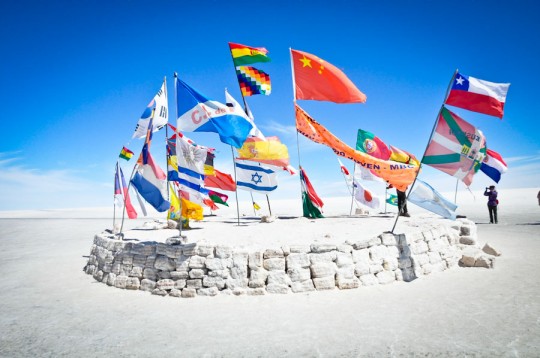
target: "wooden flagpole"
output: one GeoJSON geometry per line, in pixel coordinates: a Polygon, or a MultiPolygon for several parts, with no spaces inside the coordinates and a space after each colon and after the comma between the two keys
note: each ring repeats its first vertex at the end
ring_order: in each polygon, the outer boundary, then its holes
{"type": "MultiPolygon", "coordinates": [[[[424,152],[421,160],[420,161],[418,169],[414,180],[412,184],[409,189],[409,191],[407,194],[406,200],[403,206],[405,205],[412,190],[419,174],[422,164],[422,162],[432,139],[434,133],[437,126],[438,121],[447,98],[451,87],[454,80],[458,72],[458,69],[456,69],[450,81],[442,104],[437,115],[429,138],[424,152]]],[[[394,233],[395,228],[397,224],[399,218],[401,214],[402,208],[399,208],[398,204],[398,213],[392,229],[390,233],[394,233]]]]}

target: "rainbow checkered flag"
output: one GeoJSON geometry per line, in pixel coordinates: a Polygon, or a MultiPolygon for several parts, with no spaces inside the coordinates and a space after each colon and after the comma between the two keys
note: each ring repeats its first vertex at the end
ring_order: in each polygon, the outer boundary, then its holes
{"type": "Polygon", "coordinates": [[[270,95],[271,91],[271,87],[270,76],[263,71],[249,66],[237,66],[236,69],[237,76],[243,96],[250,96],[258,94],[270,95]]]}

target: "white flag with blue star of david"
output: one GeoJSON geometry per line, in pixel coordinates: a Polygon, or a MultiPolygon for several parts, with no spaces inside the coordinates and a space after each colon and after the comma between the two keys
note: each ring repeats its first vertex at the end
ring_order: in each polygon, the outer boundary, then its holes
{"type": "Polygon", "coordinates": [[[235,160],[237,183],[237,188],[239,189],[258,192],[267,194],[277,188],[277,175],[275,171],[256,163],[248,161],[235,160]]]}

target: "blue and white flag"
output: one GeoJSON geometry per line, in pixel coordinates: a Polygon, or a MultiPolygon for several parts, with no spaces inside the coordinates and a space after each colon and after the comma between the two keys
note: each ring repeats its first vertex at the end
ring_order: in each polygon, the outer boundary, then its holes
{"type": "Polygon", "coordinates": [[[247,161],[235,160],[237,183],[237,188],[249,191],[253,191],[267,194],[277,188],[277,175],[275,171],[271,169],[252,163],[254,162],[247,161]]]}
{"type": "Polygon", "coordinates": [[[138,167],[131,181],[134,186],[140,195],[159,212],[168,211],[170,204],[167,198],[167,177],[163,171],[154,161],[150,151],[150,146],[152,137],[153,123],[151,117],[148,127],[146,140],[137,163],[138,167]]]}
{"type": "Polygon", "coordinates": [[[249,134],[253,126],[245,112],[239,107],[231,107],[216,101],[210,100],[198,92],[176,77],[175,81],[177,97],[177,114],[178,112],[177,126],[178,130],[189,132],[213,132],[218,133],[222,142],[238,148],[240,148],[249,134]]]}
{"type": "Polygon", "coordinates": [[[456,218],[455,210],[457,209],[457,206],[446,199],[438,192],[428,184],[422,181],[417,179],[414,187],[407,198],[408,201],[427,210],[449,219],[455,220],[456,218]]]}

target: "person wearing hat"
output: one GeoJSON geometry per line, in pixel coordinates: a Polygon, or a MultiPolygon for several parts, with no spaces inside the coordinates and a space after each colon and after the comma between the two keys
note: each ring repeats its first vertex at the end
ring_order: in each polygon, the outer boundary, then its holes
{"type": "Polygon", "coordinates": [[[488,202],[487,204],[490,217],[490,223],[495,223],[496,224],[498,223],[497,214],[497,210],[498,202],[497,198],[498,194],[496,190],[494,185],[492,185],[488,188],[485,188],[484,196],[488,196],[488,202]]]}

